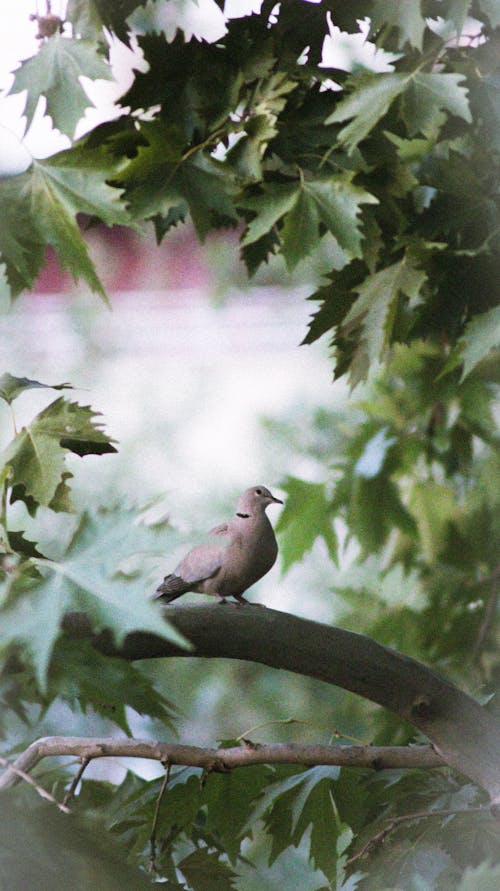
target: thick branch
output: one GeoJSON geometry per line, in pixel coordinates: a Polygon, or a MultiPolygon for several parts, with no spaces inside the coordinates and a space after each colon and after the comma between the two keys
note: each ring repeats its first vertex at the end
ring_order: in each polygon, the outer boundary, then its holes
{"type": "MultiPolygon", "coordinates": [[[[286,669],[336,685],[365,697],[393,711],[424,733],[445,761],[487,790],[494,804],[500,804],[500,727],[494,716],[472,698],[419,662],[381,645],[365,636],[272,610],[247,607],[238,609],[216,605],[165,607],[165,615],[193,645],[196,656],[233,658],[261,663],[279,669],[286,669]]],[[[131,633],[120,647],[114,646],[108,635],[101,635],[94,641],[101,651],[116,654],[131,660],[194,655],[163,639],[146,633],[131,633]]],[[[66,619],[65,630],[72,635],[85,634],[85,617],[74,614],[66,619]]]]}
{"type": "Polygon", "coordinates": [[[227,770],[238,767],[259,764],[333,765],[349,767],[365,767],[377,770],[392,768],[433,768],[443,766],[443,761],[429,745],[402,747],[303,745],[290,743],[268,744],[254,744],[248,742],[240,746],[221,749],[172,744],[138,739],[92,738],[52,736],[38,739],[30,745],[0,777],[0,788],[7,788],[18,783],[21,774],[28,774],[44,757],[59,756],[78,756],[86,764],[92,759],[104,757],[133,757],[157,760],[164,764],[191,766],[212,770],[227,770]]]}

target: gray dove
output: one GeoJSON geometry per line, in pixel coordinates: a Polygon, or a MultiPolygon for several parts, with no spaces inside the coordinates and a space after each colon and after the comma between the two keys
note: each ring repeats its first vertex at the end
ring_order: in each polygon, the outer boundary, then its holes
{"type": "Polygon", "coordinates": [[[266,513],[266,508],[272,503],[284,503],[263,486],[255,486],[245,491],[239,498],[235,515],[226,523],[214,527],[210,532],[211,539],[196,546],[184,557],[172,574],[167,575],[155,593],[155,598],[170,602],[187,592],[195,592],[213,595],[222,603],[226,603],[226,597],[231,596],[240,604],[248,603],[242,594],[270,570],[276,561],[278,548],[273,529],[266,513]]]}

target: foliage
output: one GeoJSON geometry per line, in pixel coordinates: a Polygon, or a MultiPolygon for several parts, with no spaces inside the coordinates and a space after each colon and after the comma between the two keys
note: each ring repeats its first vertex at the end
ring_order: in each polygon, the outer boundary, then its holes
{"type": "Polygon", "coordinates": [[[75,214],[84,213],[109,225],[153,220],[158,239],[189,213],[202,240],[212,229],[242,223],[241,250],[250,272],[278,252],[291,270],[328,236],[335,245],[336,262],[328,281],[311,298],[319,303],[306,340],[311,342],[327,332],[335,349],[335,376],[348,372],[353,385],[366,377],[369,365],[384,358],[393,343],[408,343],[420,338],[439,343],[470,371],[498,341],[491,324],[497,321],[495,267],[499,250],[498,167],[498,17],[493,3],[408,3],[366,2],[310,5],[294,0],[275,15],[272,3],[263,2],[260,14],[229,20],[223,37],[214,44],[185,39],[162,1],[132,15],[134,4],[93,4],[91,14],[78,3],[69,5],[68,17],[76,36],[53,35],[16,73],[12,93],[27,90],[26,111],[29,125],[41,96],[55,124],[70,136],[88,101],[77,76],[109,77],[108,48],[99,24],[124,39],[133,23],[139,29],[138,44],[149,68],[136,74],[133,85],[120,102],[124,112],[117,121],[97,127],[66,151],[0,184],[3,202],[9,209],[0,239],[7,286],[13,296],[33,283],[43,261],[45,244],[52,244],[62,265],[103,295],[102,286],[77,229],[75,214]],[[388,69],[343,71],[317,67],[326,30],[326,11],[341,28],[356,32],[356,20],[371,15],[371,36],[377,47],[393,54],[388,69]],[[470,13],[479,17],[482,39],[459,38],[470,13]]]}
{"type": "MultiPolygon", "coordinates": [[[[63,267],[105,296],[80,229],[81,220],[136,226],[151,220],[159,240],[189,215],[201,240],[214,229],[239,226],[243,258],[251,274],[276,253],[291,270],[326,244],[331,247],[332,267],[311,298],[317,306],[304,342],[329,336],[336,375],[357,384],[384,363],[345,414],[323,411],[292,426],[269,421],[274,444],[281,438],[314,465],[313,481],[291,476],[283,483],[288,496],[278,529],[284,569],[293,571],[318,540],[329,553],[331,582],[345,625],[425,661],[485,698],[494,692],[499,670],[494,625],[498,576],[498,458],[493,409],[499,317],[496,293],[499,243],[498,174],[500,123],[498,52],[500,14],[492,0],[327,3],[262,3],[260,13],[229,20],[223,36],[212,44],[174,28],[182,3],[71,1],[65,35],[55,34],[17,71],[12,92],[27,91],[26,112],[29,124],[42,97],[55,125],[70,136],[89,101],[78,77],[108,78],[109,34],[137,43],[148,65],[120,101],[121,117],[99,126],[61,153],[0,182],[2,294],[12,298],[34,283],[50,244],[63,267]],[[356,34],[357,20],[370,16],[370,38],[380,51],[372,68],[356,65],[351,72],[320,66],[328,12],[340,29],[356,34]],[[481,39],[466,34],[472,14],[481,26],[481,39]]],[[[145,715],[170,734],[174,717],[168,682],[151,669],[94,653],[83,628],[81,641],[64,635],[65,615],[84,612],[89,627],[119,639],[138,628],[182,642],[145,597],[156,555],[179,540],[169,524],[147,525],[136,510],[110,505],[78,515],[70,511],[74,456],[111,454],[116,449],[93,410],[60,395],[12,437],[0,456],[2,569],[0,646],[6,657],[0,679],[6,752],[29,741],[48,711],[67,708],[131,732],[132,715],[145,715]],[[43,519],[64,516],[64,532],[45,542],[43,519]]],[[[383,845],[356,860],[351,859],[396,815],[464,808],[483,803],[482,792],[447,772],[395,771],[378,774],[344,769],[264,766],[224,774],[174,768],[158,810],[155,866],[166,887],[197,890],[241,888],[250,863],[262,864],[261,888],[283,887],[270,873],[293,855],[308,871],[309,887],[349,891],[373,888],[487,889],[498,883],[498,827],[487,813],[415,819],[396,826],[383,845]]],[[[150,864],[150,839],[161,783],[129,773],[118,783],[83,780],[75,805],[85,826],[75,845],[87,864],[96,857],[93,835],[107,831],[136,869],[150,864]]],[[[329,693],[352,735],[367,725],[377,743],[407,743],[415,737],[402,722],[329,693]]],[[[9,410],[25,390],[51,387],[5,373],[0,379],[0,395],[9,410]]],[[[61,796],[75,770],[59,766],[39,769],[37,778],[61,796]]],[[[44,839],[44,821],[33,806],[33,834],[44,839]]]]}
{"type": "MultiPolygon", "coordinates": [[[[128,510],[101,510],[96,515],[68,516],[65,542],[60,539],[56,552],[46,556],[19,531],[10,528],[9,506],[20,500],[32,516],[43,506],[54,512],[71,512],[69,480],[73,475],[66,467],[67,454],[72,452],[80,456],[116,452],[115,448],[90,408],[60,397],[43,409],[27,426],[16,432],[13,439],[0,456],[0,476],[2,483],[2,515],[0,523],[3,566],[1,647],[8,652],[13,642],[22,644],[44,697],[52,690],[50,699],[57,695],[101,708],[103,699],[116,710],[116,722],[126,726],[124,707],[133,703],[122,686],[126,680],[133,681],[134,708],[165,717],[170,713],[161,697],[154,695],[146,679],[127,666],[116,665],[114,679],[112,659],[103,666],[101,679],[107,678],[105,697],[98,683],[94,690],[89,678],[88,661],[94,664],[93,653],[84,655],[81,648],[66,650],[63,662],[70,668],[71,684],[61,671],[61,649],[55,657],[53,651],[65,613],[83,610],[94,628],[108,629],[120,640],[129,632],[140,628],[183,643],[179,634],[165,623],[151,603],[144,598],[144,578],[138,553],[155,547],[155,530],[136,522],[136,516],[128,510]],[[47,677],[50,663],[52,675],[47,677]]],[[[1,379],[2,397],[10,404],[27,389],[47,387],[40,382],[4,374],[1,379]]],[[[21,709],[22,684],[18,691],[16,708],[21,709]]],[[[62,383],[54,388],[61,389],[70,386],[62,383]]]]}

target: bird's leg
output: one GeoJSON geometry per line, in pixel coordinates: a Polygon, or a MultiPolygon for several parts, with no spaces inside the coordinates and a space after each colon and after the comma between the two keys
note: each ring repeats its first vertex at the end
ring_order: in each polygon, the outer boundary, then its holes
{"type": "Polygon", "coordinates": [[[218,600],[218,603],[221,604],[226,604],[227,602],[226,598],[217,592],[215,592],[215,596],[218,600]]]}
{"type": "Polygon", "coordinates": [[[241,605],[251,605],[249,601],[240,594],[234,594],[233,596],[236,601],[241,605]]]}

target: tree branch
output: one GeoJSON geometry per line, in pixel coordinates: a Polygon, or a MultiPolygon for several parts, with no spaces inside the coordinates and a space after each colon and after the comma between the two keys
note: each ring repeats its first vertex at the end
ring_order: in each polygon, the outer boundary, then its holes
{"type": "MultiPolygon", "coordinates": [[[[435,749],[448,764],[466,775],[488,792],[493,804],[500,806],[500,725],[492,714],[471,697],[421,663],[384,646],[365,636],[270,609],[256,609],[249,606],[237,609],[216,605],[173,606],[164,607],[165,616],[193,645],[196,656],[241,659],[295,672],[333,684],[360,695],[391,710],[416,727],[428,737],[435,749]]],[[[64,629],[71,636],[89,635],[102,652],[133,660],[166,657],[192,657],[193,654],[162,638],[146,633],[136,632],[128,635],[122,645],[116,646],[108,633],[93,636],[87,616],[72,613],[65,618],[64,629]]]]}
{"type": "Polygon", "coordinates": [[[70,811],[65,802],[61,803],[50,793],[41,786],[31,777],[27,771],[23,770],[19,763],[20,758],[14,763],[10,762],[2,756],[0,756],[0,765],[7,768],[4,775],[0,779],[7,775],[11,778],[11,782],[7,785],[13,785],[22,780],[23,780],[33,787],[42,798],[51,802],[60,810],[68,815],[70,811]]]}
{"type": "Polygon", "coordinates": [[[306,766],[333,765],[348,767],[364,767],[376,770],[394,768],[434,768],[443,766],[444,762],[429,745],[407,746],[350,746],[304,745],[290,743],[256,744],[244,739],[243,745],[227,748],[207,748],[128,738],[96,738],[51,736],[37,739],[11,764],[5,761],[7,768],[0,778],[0,790],[13,786],[44,758],[55,756],[78,756],[86,767],[91,760],[104,757],[134,757],[156,760],[164,764],[200,767],[208,770],[223,771],[256,764],[297,764],[306,766]]]}

